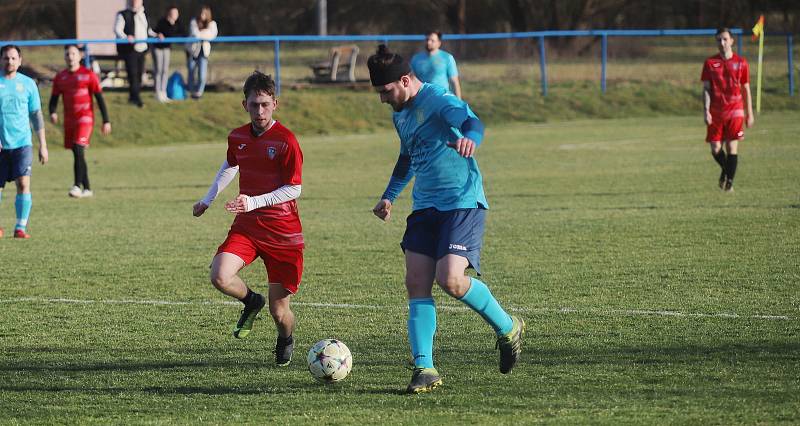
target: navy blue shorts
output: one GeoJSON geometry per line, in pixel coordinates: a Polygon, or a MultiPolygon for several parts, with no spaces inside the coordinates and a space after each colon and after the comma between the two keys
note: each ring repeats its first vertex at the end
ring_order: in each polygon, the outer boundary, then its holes
{"type": "Polygon", "coordinates": [[[486,210],[477,208],[461,209],[446,211],[440,211],[433,208],[428,208],[412,212],[407,219],[407,227],[400,247],[405,251],[409,250],[438,260],[449,254],[453,254],[466,258],[473,269],[480,274],[480,257],[486,210]]]}
{"type": "Polygon", "coordinates": [[[0,188],[4,188],[6,183],[14,180],[22,176],[30,176],[31,172],[33,157],[32,145],[28,145],[17,149],[4,149],[0,151],[0,188]]]}

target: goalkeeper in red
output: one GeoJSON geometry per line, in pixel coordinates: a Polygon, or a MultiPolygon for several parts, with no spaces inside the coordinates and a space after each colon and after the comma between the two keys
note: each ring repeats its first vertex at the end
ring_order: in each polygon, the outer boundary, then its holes
{"type": "Polygon", "coordinates": [[[751,127],[754,123],[754,119],[749,79],[749,66],[746,60],[732,51],[733,38],[728,28],[719,28],[715,36],[719,53],[705,60],[702,71],[701,78],[703,83],[704,105],[704,120],[707,126],[706,142],[710,145],[712,156],[721,168],[718,184],[721,190],[732,193],[734,179],[738,163],[738,142],[744,139],[744,126],[751,127]],[[724,142],[725,148],[723,152],[722,146],[724,142]]]}
{"type": "Polygon", "coordinates": [[[236,216],[225,241],[220,245],[212,262],[210,276],[212,284],[221,292],[242,301],[244,308],[233,332],[234,337],[241,339],[248,336],[259,313],[268,301],[270,313],[276,325],[278,333],[274,359],[278,366],[288,366],[293,352],[295,317],[290,308],[290,297],[297,292],[302,277],[304,240],[296,200],[301,192],[301,177],[303,157],[298,141],[292,132],[274,119],[273,114],[278,104],[275,95],[275,83],[270,76],[255,71],[245,82],[243,106],[250,116],[251,122],[234,130],[228,136],[227,156],[206,196],[192,207],[194,216],[202,215],[225,186],[239,173],[240,195],[225,204],[225,209],[236,216]],[[262,258],[267,271],[269,284],[267,298],[248,287],[238,275],[239,271],[258,257],[262,258]]]}
{"type": "Polygon", "coordinates": [[[53,124],[58,124],[58,116],[56,112],[59,96],[64,95],[64,147],[72,151],[74,158],[74,184],[68,193],[70,197],[79,198],[92,196],[85,157],[85,151],[89,146],[94,124],[94,117],[92,95],[94,95],[103,120],[102,129],[103,136],[111,133],[111,126],[99,81],[95,73],[81,65],[81,53],[77,45],[66,45],[64,52],[64,56],[67,68],[61,71],[55,76],[49,106],[50,117],[53,124]]]}

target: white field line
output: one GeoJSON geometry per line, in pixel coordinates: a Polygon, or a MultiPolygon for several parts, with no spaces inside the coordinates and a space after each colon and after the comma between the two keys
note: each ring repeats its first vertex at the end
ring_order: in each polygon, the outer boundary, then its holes
{"type": "MultiPolygon", "coordinates": [[[[587,308],[583,309],[569,308],[513,308],[509,311],[516,312],[542,314],[588,314],[610,316],[644,316],[667,317],[706,318],[777,320],[793,320],[794,318],[784,315],[741,315],[734,313],[698,313],[662,310],[630,309],[607,309],[587,308]]],[[[239,302],[229,301],[178,301],[135,299],[103,300],[56,298],[41,298],[27,297],[23,298],[0,299],[0,303],[10,304],[33,303],[91,304],[149,305],[153,306],[202,305],[239,305],[239,302]]],[[[405,306],[389,306],[358,304],[334,303],[292,302],[297,306],[354,310],[358,309],[377,310],[383,310],[387,311],[405,309],[405,306]]],[[[437,307],[442,310],[461,311],[466,311],[470,308],[463,306],[440,305],[437,307]]]]}

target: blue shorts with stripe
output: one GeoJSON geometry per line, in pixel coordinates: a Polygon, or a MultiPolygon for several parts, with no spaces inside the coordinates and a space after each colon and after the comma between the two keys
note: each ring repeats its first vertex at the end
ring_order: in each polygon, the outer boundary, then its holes
{"type": "Polygon", "coordinates": [[[33,157],[33,150],[31,144],[17,149],[4,149],[0,151],[0,188],[4,188],[6,183],[14,180],[22,176],[30,176],[31,172],[33,157]]]}
{"type": "Polygon", "coordinates": [[[407,219],[407,227],[400,247],[405,251],[409,250],[438,260],[449,254],[453,254],[466,258],[470,266],[480,275],[480,257],[486,210],[478,208],[458,209],[446,211],[440,211],[434,208],[428,208],[412,212],[407,219]]]}

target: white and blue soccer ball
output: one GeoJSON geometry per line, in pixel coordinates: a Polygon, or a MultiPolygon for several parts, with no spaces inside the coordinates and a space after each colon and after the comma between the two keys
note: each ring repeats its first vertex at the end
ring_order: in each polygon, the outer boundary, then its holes
{"type": "Polygon", "coordinates": [[[321,382],[330,383],[341,381],[350,373],[352,366],[352,356],[348,347],[341,341],[334,339],[324,339],[314,344],[309,351],[307,357],[307,365],[312,376],[321,382]]]}

